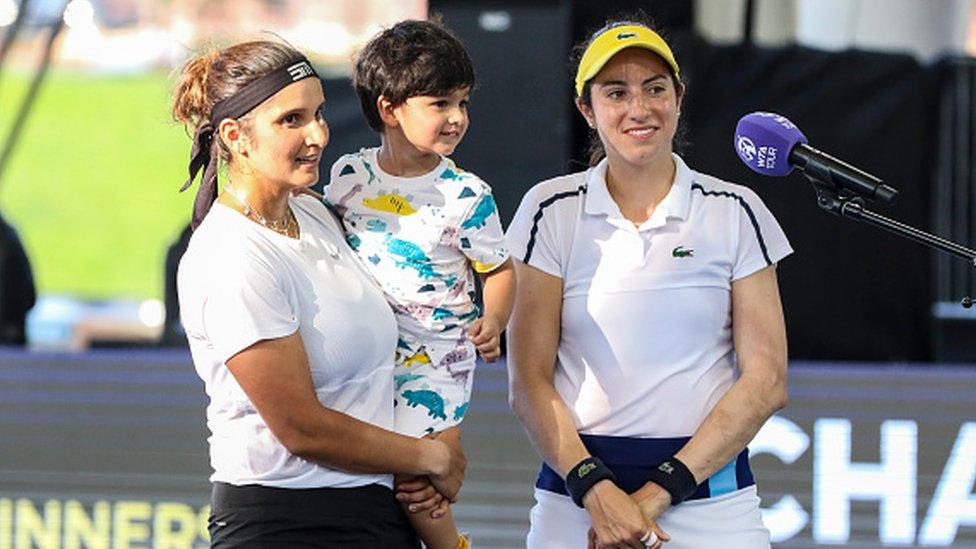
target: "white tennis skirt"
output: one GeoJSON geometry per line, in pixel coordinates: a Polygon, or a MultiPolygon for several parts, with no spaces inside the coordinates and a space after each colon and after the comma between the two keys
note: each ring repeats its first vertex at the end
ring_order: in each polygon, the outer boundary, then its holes
{"type": "MultiPolygon", "coordinates": [[[[762,523],[759,500],[755,484],[720,496],[686,501],[671,508],[659,517],[658,524],[673,539],[663,545],[665,549],[708,549],[720,547],[724,549],[766,549],[771,547],[769,532],[762,523]]],[[[588,513],[575,505],[568,496],[536,488],[535,493],[536,505],[532,508],[530,517],[531,525],[527,540],[527,549],[587,549],[587,532],[591,526],[588,513]]]]}

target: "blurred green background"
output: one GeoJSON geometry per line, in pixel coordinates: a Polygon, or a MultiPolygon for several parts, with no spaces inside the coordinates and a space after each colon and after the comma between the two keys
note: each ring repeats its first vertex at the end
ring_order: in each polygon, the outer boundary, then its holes
{"type": "MultiPolygon", "coordinates": [[[[40,293],[64,293],[87,299],[121,298],[162,298],[163,289],[163,264],[167,246],[176,239],[188,220],[195,188],[181,194],[176,191],[186,176],[186,163],[191,142],[183,127],[172,121],[169,110],[172,79],[165,71],[132,75],[94,75],[52,70],[43,84],[17,147],[0,181],[0,211],[17,228],[29,253],[40,293]]],[[[5,140],[29,85],[29,74],[4,71],[0,78],[0,140],[5,140]]]]}

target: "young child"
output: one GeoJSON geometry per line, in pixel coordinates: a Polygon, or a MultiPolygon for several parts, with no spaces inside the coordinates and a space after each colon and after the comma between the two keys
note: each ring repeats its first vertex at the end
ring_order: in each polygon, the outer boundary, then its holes
{"type": "MultiPolygon", "coordinates": [[[[477,350],[488,363],[499,357],[499,337],[508,320],[514,296],[514,270],[504,245],[504,236],[490,187],[473,173],[463,171],[447,158],[463,138],[468,125],[467,101],[475,82],[473,67],[461,43],[440,24],[428,21],[404,21],[379,34],[367,44],[357,59],[354,82],[367,121],[381,136],[381,146],[342,156],[333,166],[325,200],[342,216],[349,243],[384,290],[398,320],[400,337],[395,373],[396,399],[395,415],[396,431],[414,436],[438,436],[460,445],[458,427],[468,407],[477,350]],[[484,316],[475,304],[475,271],[483,279],[484,316]]],[[[467,547],[468,541],[458,533],[448,507],[447,514],[437,519],[426,513],[407,513],[428,549],[467,547]]]]}

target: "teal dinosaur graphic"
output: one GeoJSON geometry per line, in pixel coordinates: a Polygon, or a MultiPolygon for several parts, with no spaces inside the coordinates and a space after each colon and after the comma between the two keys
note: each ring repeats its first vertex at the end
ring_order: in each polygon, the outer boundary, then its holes
{"type": "Polygon", "coordinates": [[[459,315],[457,317],[459,322],[463,323],[477,319],[480,315],[479,307],[475,305],[471,311],[465,314],[459,315]]]}
{"type": "Polygon", "coordinates": [[[350,234],[347,238],[348,243],[353,250],[357,250],[361,245],[361,240],[358,236],[354,234],[350,234]]]}
{"type": "Polygon", "coordinates": [[[461,405],[456,407],[453,414],[453,421],[459,421],[463,418],[467,411],[469,403],[465,403],[461,405]]]}
{"type": "Polygon", "coordinates": [[[463,177],[451,168],[447,168],[440,174],[440,178],[444,180],[459,180],[463,177]]]}
{"type": "Polygon", "coordinates": [[[433,269],[430,258],[426,255],[421,247],[413,243],[387,235],[386,241],[388,252],[393,255],[403,257],[404,261],[397,261],[395,265],[399,268],[412,268],[416,270],[420,276],[426,279],[439,275],[433,269]]]}
{"type": "Polygon", "coordinates": [[[683,249],[683,245],[679,245],[672,250],[672,256],[678,258],[693,257],[694,249],[683,249]]]}
{"type": "Polygon", "coordinates": [[[434,320],[439,320],[453,316],[450,310],[445,308],[440,307],[436,307],[433,311],[432,316],[434,320]]]}
{"type": "Polygon", "coordinates": [[[373,232],[383,232],[387,230],[387,226],[386,222],[381,219],[370,219],[366,224],[366,230],[373,232]]]}
{"type": "Polygon", "coordinates": [[[476,194],[470,187],[466,186],[465,186],[463,190],[461,192],[458,197],[458,199],[462,199],[476,196],[476,194]]]}
{"type": "Polygon", "coordinates": [[[431,418],[436,419],[446,420],[447,418],[444,408],[444,401],[442,397],[434,391],[426,390],[407,390],[402,393],[403,397],[406,398],[408,406],[413,407],[422,406],[428,409],[428,414],[431,418]]]}
{"type": "Polygon", "coordinates": [[[369,175],[367,183],[368,184],[372,183],[376,178],[375,174],[370,164],[363,159],[363,165],[369,175]]]}
{"type": "Polygon", "coordinates": [[[480,228],[486,225],[487,220],[497,209],[493,196],[489,194],[484,196],[475,208],[472,214],[462,225],[462,229],[480,228]]]}
{"type": "Polygon", "coordinates": [[[342,169],[339,174],[339,176],[343,176],[356,173],[355,172],[355,170],[351,164],[346,164],[342,169]]]}
{"type": "Polygon", "coordinates": [[[424,375],[414,374],[401,374],[394,376],[395,384],[395,389],[400,390],[402,386],[408,382],[424,378],[424,375]]]}

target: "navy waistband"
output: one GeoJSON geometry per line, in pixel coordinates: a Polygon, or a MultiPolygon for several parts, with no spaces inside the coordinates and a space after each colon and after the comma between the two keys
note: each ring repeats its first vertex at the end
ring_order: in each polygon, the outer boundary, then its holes
{"type": "MultiPolygon", "coordinates": [[[[666,438],[637,438],[590,435],[580,435],[585,446],[592,455],[599,457],[616,476],[618,486],[627,493],[633,493],[647,482],[647,471],[671,457],[685,445],[690,437],[666,438]]],[[[755,484],[749,464],[747,447],[736,458],[699,485],[697,490],[689,499],[699,499],[713,497],[729,493],[755,484]]],[[[535,483],[537,488],[560,494],[567,495],[564,480],[544,462],[535,483]]]]}

